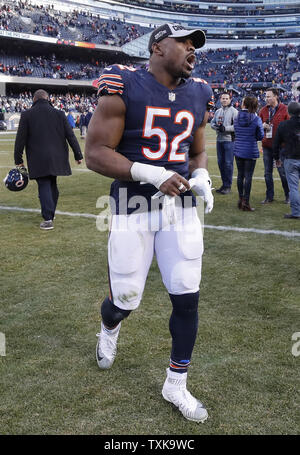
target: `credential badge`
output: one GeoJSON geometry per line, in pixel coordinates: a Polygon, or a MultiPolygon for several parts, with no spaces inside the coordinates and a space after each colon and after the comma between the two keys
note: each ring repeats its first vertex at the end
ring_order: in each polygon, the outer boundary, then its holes
{"type": "Polygon", "coordinates": [[[168,96],[169,100],[169,101],[174,102],[176,98],[176,94],[173,92],[169,92],[168,96]]]}

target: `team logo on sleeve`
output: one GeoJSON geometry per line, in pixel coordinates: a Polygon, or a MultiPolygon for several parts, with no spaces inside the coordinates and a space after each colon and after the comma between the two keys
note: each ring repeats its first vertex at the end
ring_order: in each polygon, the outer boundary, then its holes
{"type": "Polygon", "coordinates": [[[110,74],[105,74],[101,75],[97,82],[98,92],[98,96],[118,94],[122,95],[124,86],[124,83],[122,82],[122,78],[119,74],[115,74],[109,73],[110,74]]]}
{"type": "Polygon", "coordinates": [[[209,110],[214,108],[215,104],[214,100],[214,96],[213,94],[207,104],[207,109],[209,110]]]}

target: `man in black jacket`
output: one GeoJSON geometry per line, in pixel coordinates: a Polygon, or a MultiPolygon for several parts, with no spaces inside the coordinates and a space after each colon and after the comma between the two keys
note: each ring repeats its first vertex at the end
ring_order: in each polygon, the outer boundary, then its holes
{"type": "Polygon", "coordinates": [[[41,207],[41,211],[44,222],[40,223],[40,228],[46,230],[53,229],[53,221],[59,194],[56,181],[58,176],[71,175],[71,170],[69,160],[68,142],[72,149],[74,154],[75,159],[79,165],[83,158],[79,144],[66,118],[64,112],[53,108],[49,101],[49,97],[47,92],[41,89],[34,92],[33,103],[32,107],[28,111],[22,112],[16,138],[14,150],[14,156],[16,167],[24,166],[22,157],[25,146],[29,175],[30,179],[36,179],[38,185],[38,189],[41,207]]]}
{"type": "Polygon", "coordinates": [[[279,158],[280,154],[280,149],[283,148],[285,157],[284,166],[290,192],[290,198],[291,214],[285,214],[283,218],[290,219],[300,219],[300,194],[299,190],[300,168],[300,103],[292,102],[288,104],[288,112],[291,118],[279,124],[275,137],[273,145],[273,155],[277,166],[282,166],[279,158]]]}

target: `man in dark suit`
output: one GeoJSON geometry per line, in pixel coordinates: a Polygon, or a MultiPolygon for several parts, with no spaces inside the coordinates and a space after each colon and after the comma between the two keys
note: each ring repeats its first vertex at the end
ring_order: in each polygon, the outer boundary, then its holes
{"type": "Polygon", "coordinates": [[[23,161],[22,157],[25,146],[29,175],[30,179],[36,179],[38,185],[38,189],[41,206],[41,211],[44,221],[40,224],[40,228],[46,230],[53,229],[53,221],[59,194],[57,186],[57,176],[63,176],[71,174],[69,159],[68,142],[71,147],[76,161],[80,164],[83,158],[79,144],[67,120],[64,112],[53,108],[49,101],[49,97],[47,92],[41,89],[34,92],[33,103],[32,107],[28,111],[22,112],[16,138],[14,152],[15,163],[17,167],[23,166],[23,161]]]}

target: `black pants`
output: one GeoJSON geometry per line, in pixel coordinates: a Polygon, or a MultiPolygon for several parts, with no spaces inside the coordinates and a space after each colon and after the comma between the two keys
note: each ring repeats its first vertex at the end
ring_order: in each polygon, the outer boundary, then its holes
{"type": "Polygon", "coordinates": [[[249,201],[250,195],[252,182],[252,178],[254,171],[256,163],[256,159],[247,159],[236,157],[236,163],[238,172],[237,181],[237,186],[240,198],[244,198],[248,203],[249,201]]]}
{"type": "MultiPolygon", "coordinates": [[[[274,192],[273,169],[273,153],[272,149],[267,148],[263,147],[263,156],[265,172],[266,192],[266,198],[270,200],[274,200],[274,192]]],[[[280,153],[280,158],[282,162],[282,166],[277,168],[278,173],[280,177],[285,196],[287,199],[289,196],[289,188],[285,172],[284,165],[284,154],[280,153]]]]}
{"type": "Polygon", "coordinates": [[[53,220],[55,213],[56,208],[59,195],[59,192],[57,186],[57,176],[47,176],[45,177],[40,177],[36,179],[38,186],[38,192],[41,206],[41,210],[42,216],[46,221],[53,220]]]}

